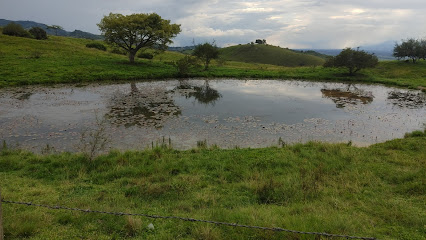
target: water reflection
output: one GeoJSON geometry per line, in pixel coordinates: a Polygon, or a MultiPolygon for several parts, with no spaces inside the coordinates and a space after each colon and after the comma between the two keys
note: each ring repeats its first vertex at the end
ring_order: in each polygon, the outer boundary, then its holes
{"type": "Polygon", "coordinates": [[[27,149],[35,150],[45,148],[47,144],[61,151],[76,151],[75,146],[81,145],[81,135],[88,129],[95,129],[97,125],[97,117],[107,116],[106,131],[113,136],[111,146],[120,149],[135,149],[144,148],[164,137],[170,138],[174,148],[188,149],[196,146],[197,141],[207,140],[208,144],[227,148],[238,147],[261,147],[275,145],[280,138],[287,143],[311,141],[351,142],[362,146],[403,136],[406,132],[421,129],[426,121],[426,101],[424,93],[372,85],[295,81],[254,80],[190,80],[155,81],[107,85],[101,84],[91,84],[81,87],[66,85],[59,85],[52,88],[38,86],[34,87],[1,89],[0,94],[0,141],[4,140],[10,145],[18,144],[27,149]],[[336,106],[344,109],[336,110],[336,106]]]}
{"type": "Polygon", "coordinates": [[[189,82],[185,80],[180,80],[178,86],[174,89],[178,92],[183,96],[187,98],[189,98],[194,97],[198,102],[198,103],[207,105],[210,104],[214,105],[216,101],[220,99],[222,96],[217,90],[211,87],[208,80],[205,80],[204,84],[201,86],[193,85],[189,84],[189,82]]]}
{"type": "Polygon", "coordinates": [[[131,89],[130,93],[126,94],[117,91],[110,100],[109,111],[106,115],[113,124],[125,126],[127,128],[135,125],[145,127],[154,127],[160,129],[167,120],[181,115],[181,110],[179,106],[175,105],[174,100],[169,96],[168,91],[164,88],[158,87],[153,89],[149,89],[149,91],[140,91],[137,87],[135,83],[131,83],[131,89]]]}
{"type": "Polygon", "coordinates": [[[325,88],[321,89],[322,95],[322,96],[330,99],[335,103],[337,108],[343,108],[349,105],[357,105],[361,103],[364,104],[368,104],[372,102],[374,97],[372,93],[373,92],[363,90],[356,87],[350,84],[345,88],[327,89],[325,88]]]}
{"type": "Polygon", "coordinates": [[[391,103],[397,106],[405,108],[411,108],[413,109],[418,108],[422,108],[426,106],[426,94],[419,92],[417,93],[409,91],[408,92],[402,91],[390,91],[387,98],[391,103]]]}
{"type": "Polygon", "coordinates": [[[31,92],[17,92],[16,99],[24,101],[22,100],[27,100],[34,94],[31,92]]]}

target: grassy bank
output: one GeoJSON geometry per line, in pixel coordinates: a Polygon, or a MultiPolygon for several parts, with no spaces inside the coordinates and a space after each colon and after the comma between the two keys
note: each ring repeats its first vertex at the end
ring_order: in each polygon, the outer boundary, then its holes
{"type": "MultiPolygon", "coordinates": [[[[174,78],[179,77],[172,63],[185,55],[178,53],[168,52],[158,55],[152,60],[138,59],[136,65],[130,65],[126,56],[84,47],[90,40],[51,36],[45,41],[7,36],[0,34],[0,87],[21,85],[81,82],[153,79],[174,78]]],[[[297,79],[377,83],[414,88],[421,86],[426,88],[426,61],[421,61],[416,64],[392,61],[388,62],[381,62],[377,68],[363,71],[359,75],[352,77],[346,75],[346,69],[328,69],[320,67],[284,67],[271,65],[247,63],[229,61],[224,64],[215,61],[209,71],[193,71],[188,77],[231,78],[262,78],[285,79],[297,79]]]]}
{"type": "MultiPolygon", "coordinates": [[[[196,149],[188,151],[179,151],[161,148],[136,152],[113,152],[90,161],[84,155],[67,153],[47,155],[36,155],[22,151],[3,149],[0,153],[0,180],[3,198],[9,200],[75,207],[95,210],[180,216],[244,224],[371,237],[382,239],[423,239],[426,235],[424,226],[425,214],[425,188],[426,132],[418,131],[404,139],[398,139],[364,148],[351,147],[346,144],[307,143],[278,148],[222,150],[218,149],[196,149]]],[[[274,232],[171,220],[155,220],[141,217],[115,216],[64,211],[8,204],[3,205],[3,217],[6,239],[120,239],[124,238],[143,239],[314,239],[314,236],[274,232]],[[150,231],[147,227],[152,222],[155,228],[150,231]]]]}

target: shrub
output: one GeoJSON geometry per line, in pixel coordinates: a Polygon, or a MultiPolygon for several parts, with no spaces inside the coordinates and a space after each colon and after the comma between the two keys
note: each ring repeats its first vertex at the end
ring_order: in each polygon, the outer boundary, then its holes
{"type": "Polygon", "coordinates": [[[188,75],[191,69],[199,67],[199,65],[196,58],[192,57],[187,55],[187,56],[184,57],[180,59],[174,63],[175,68],[178,70],[178,74],[181,76],[185,76],[188,75]]]}
{"type": "Polygon", "coordinates": [[[426,137],[426,129],[423,131],[419,131],[421,130],[414,131],[410,133],[406,133],[404,136],[404,138],[417,137],[426,137]]]}
{"type": "Polygon", "coordinates": [[[350,48],[346,48],[338,55],[334,57],[329,57],[326,61],[323,66],[326,67],[344,67],[348,69],[350,75],[353,75],[360,70],[366,68],[374,68],[378,63],[378,58],[374,54],[370,54],[362,50],[353,50],[350,48]]]}
{"type": "Polygon", "coordinates": [[[208,68],[209,64],[212,59],[217,59],[219,56],[219,50],[217,46],[213,43],[205,43],[196,46],[192,54],[194,56],[198,58],[203,62],[204,66],[204,70],[208,70],[208,68]]]}
{"type": "Polygon", "coordinates": [[[46,31],[39,27],[34,27],[30,29],[29,32],[35,39],[39,40],[43,40],[47,39],[47,35],[46,31]]]}
{"type": "Polygon", "coordinates": [[[98,42],[94,42],[92,43],[86,44],[86,47],[89,48],[94,48],[99,50],[106,51],[107,49],[104,45],[98,42]]]}
{"type": "Polygon", "coordinates": [[[31,37],[31,34],[25,30],[22,26],[13,22],[11,22],[3,28],[3,34],[11,36],[24,37],[31,37]]]}
{"type": "Polygon", "coordinates": [[[149,59],[153,59],[154,55],[150,53],[148,53],[142,52],[138,54],[137,57],[140,58],[149,59]]]}

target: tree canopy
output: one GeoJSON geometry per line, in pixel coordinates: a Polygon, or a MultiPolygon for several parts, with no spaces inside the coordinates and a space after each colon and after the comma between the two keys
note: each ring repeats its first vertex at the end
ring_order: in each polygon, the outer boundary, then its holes
{"type": "Polygon", "coordinates": [[[345,67],[348,69],[350,76],[362,69],[367,68],[371,68],[375,67],[378,63],[378,58],[374,54],[370,54],[362,50],[354,50],[350,48],[344,48],[340,54],[334,57],[329,57],[325,63],[324,62],[324,67],[345,67]]]}
{"type": "Polygon", "coordinates": [[[217,46],[213,44],[207,43],[203,43],[205,44],[200,44],[196,46],[192,54],[194,56],[198,58],[203,62],[204,66],[204,70],[207,70],[210,62],[213,58],[214,59],[218,58],[219,54],[219,50],[217,46]]]}
{"type": "Polygon", "coordinates": [[[21,25],[14,22],[10,22],[9,24],[4,27],[2,31],[5,35],[21,37],[31,37],[31,34],[24,29],[21,25]]]}
{"type": "Polygon", "coordinates": [[[58,34],[58,30],[63,30],[63,27],[62,27],[58,25],[50,25],[52,26],[47,26],[48,29],[53,29],[55,32],[55,36],[59,35],[58,34]]]}
{"type": "Polygon", "coordinates": [[[407,58],[411,59],[414,64],[418,59],[421,59],[426,60],[426,40],[424,39],[420,40],[416,40],[411,38],[402,42],[401,44],[396,43],[394,49],[393,56],[399,59],[403,59],[407,58]]]}
{"type": "Polygon", "coordinates": [[[145,14],[136,14],[126,15],[110,13],[108,16],[104,16],[98,26],[107,43],[123,49],[128,53],[130,62],[133,64],[136,53],[143,48],[151,48],[166,49],[168,44],[172,43],[171,39],[181,32],[179,24],[171,24],[169,20],[162,19],[157,13],[145,14]]]}
{"type": "Polygon", "coordinates": [[[35,39],[40,40],[44,40],[48,38],[47,35],[46,31],[43,29],[39,27],[34,27],[30,29],[29,32],[35,39]]]}

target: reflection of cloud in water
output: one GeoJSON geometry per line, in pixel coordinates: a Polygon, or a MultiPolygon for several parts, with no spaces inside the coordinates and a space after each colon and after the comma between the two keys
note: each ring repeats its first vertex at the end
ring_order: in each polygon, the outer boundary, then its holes
{"type": "Polygon", "coordinates": [[[417,93],[409,91],[408,92],[402,91],[390,91],[387,98],[391,103],[397,106],[405,108],[422,108],[426,106],[426,94],[419,92],[417,93]]]}
{"type": "Polygon", "coordinates": [[[345,89],[321,89],[322,96],[330,99],[335,103],[337,108],[343,108],[349,105],[368,104],[372,102],[374,97],[371,92],[366,91],[353,87],[352,90],[350,85],[345,89]]]}
{"type": "Polygon", "coordinates": [[[261,94],[263,97],[267,97],[284,96],[303,99],[306,100],[315,100],[321,96],[316,89],[316,84],[310,84],[306,82],[301,82],[299,81],[295,82],[289,81],[285,81],[286,84],[281,84],[281,81],[255,80],[250,81],[246,81],[245,83],[238,86],[238,91],[247,94],[257,95],[261,94]],[[267,82],[269,84],[263,84],[267,82]]]}
{"type": "Polygon", "coordinates": [[[151,89],[148,91],[139,90],[135,83],[131,83],[131,92],[128,94],[124,94],[119,92],[113,95],[113,96],[110,100],[109,111],[106,115],[111,121],[114,124],[128,127],[136,125],[146,127],[151,126],[157,128],[161,128],[166,121],[181,114],[181,109],[177,106],[168,94],[166,90],[161,88],[151,89]]]}

